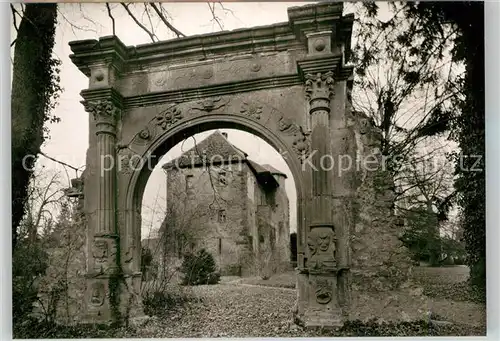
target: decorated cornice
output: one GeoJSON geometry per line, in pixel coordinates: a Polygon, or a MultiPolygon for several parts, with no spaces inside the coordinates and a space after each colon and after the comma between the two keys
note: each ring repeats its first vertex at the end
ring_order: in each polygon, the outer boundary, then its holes
{"type": "Polygon", "coordinates": [[[346,58],[350,58],[350,52],[352,28],[354,20],[354,15],[350,14],[345,16],[342,15],[344,5],[340,2],[324,2],[298,7],[292,7],[288,9],[288,13],[289,21],[295,33],[299,40],[305,41],[308,33],[326,30],[330,30],[334,29],[335,40],[346,48],[346,58]]]}
{"type": "Polygon", "coordinates": [[[123,102],[125,108],[155,105],[174,102],[179,103],[196,100],[203,98],[214,97],[245,92],[255,91],[259,90],[277,88],[289,87],[303,84],[298,75],[284,75],[286,76],[270,77],[253,80],[212,85],[193,89],[184,89],[172,91],[157,92],[153,92],[141,95],[126,97],[123,102]]]}
{"type": "Polygon", "coordinates": [[[300,50],[307,49],[305,34],[322,30],[333,30],[335,40],[347,50],[350,46],[350,33],[352,29],[353,16],[342,16],[343,3],[322,3],[299,7],[288,8],[288,22],[265,26],[213,33],[173,39],[165,41],[135,46],[126,46],[115,36],[108,36],[91,40],[74,41],[69,43],[72,51],[71,59],[85,75],[90,76],[90,66],[105,63],[110,63],[121,73],[127,73],[136,70],[143,70],[156,64],[172,64],[209,59],[216,56],[239,55],[247,53],[254,53],[300,50]]]}
{"type": "Polygon", "coordinates": [[[107,88],[91,89],[82,90],[80,94],[84,99],[81,103],[85,105],[85,102],[88,102],[102,100],[108,100],[112,102],[116,106],[119,108],[122,108],[123,102],[124,100],[120,93],[115,89],[111,87],[105,87],[107,88]]]}
{"type": "Polygon", "coordinates": [[[101,38],[98,40],[85,40],[68,42],[73,53],[69,56],[72,61],[79,69],[83,73],[89,78],[91,74],[90,66],[94,64],[100,64],[104,63],[113,65],[119,72],[123,71],[124,65],[128,57],[127,47],[115,36],[106,36],[101,38]]]}
{"type": "Polygon", "coordinates": [[[298,73],[302,79],[305,79],[305,74],[330,72],[330,71],[334,72],[335,79],[340,80],[345,80],[349,79],[352,75],[353,71],[353,66],[349,65],[342,65],[342,56],[339,55],[335,56],[331,55],[326,57],[320,58],[307,58],[303,60],[297,62],[298,73]]]}

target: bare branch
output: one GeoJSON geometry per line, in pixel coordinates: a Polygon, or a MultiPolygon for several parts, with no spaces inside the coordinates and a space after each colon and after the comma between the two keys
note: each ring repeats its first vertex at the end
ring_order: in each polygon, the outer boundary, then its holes
{"type": "Polygon", "coordinates": [[[135,23],[149,35],[153,43],[154,41],[155,43],[155,34],[147,29],[144,25],[140,23],[140,22],[130,10],[127,4],[123,3],[121,3],[121,4],[127,12],[129,16],[133,19],[135,23]]]}
{"type": "Polygon", "coordinates": [[[186,35],[181,32],[177,29],[170,23],[168,21],[160,10],[156,5],[155,3],[150,3],[150,6],[155,10],[157,14],[165,25],[173,32],[178,36],[176,37],[181,37],[179,36],[185,37],[186,35]]]}
{"type": "Polygon", "coordinates": [[[106,6],[108,14],[108,15],[112,21],[112,27],[114,37],[116,35],[115,28],[115,20],[112,14],[110,6],[108,2],[106,2],[106,6]]]}
{"type": "MultiPolygon", "coordinates": [[[[101,23],[97,22],[85,14],[84,7],[83,7],[81,2],[78,3],[79,8],[79,12],[81,15],[81,17],[92,24],[96,27],[104,28],[104,27],[101,23]]],[[[97,30],[93,30],[89,29],[89,31],[92,31],[97,33],[97,30]]]]}
{"type": "Polygon", "coordinates": [[[74,170],[76,174],[77,177],[78,175],[78,171],[79,171],[81,167],[79,168],[73,166],[49,156],[43,152],[41,150],[39,153],[48,159],[55,162],[60,164],[66,167],[68,167],[74,170]]]}
{"type": "Polygon", "coordinates": [[[97,30],[93,30],[93,29],[75,25],[73,21],[68,19],[64,13],[64,12],[59,9],[59,6],[58,8],[58,16],[60,16],[65,22],[69,24],[72,31],[75,36],[76,36],[76,32],[75,29],[78,30],[86,32],[92,32],[97,34],[97,30]]]}
{"type": "Polygon", "coordinates": [[[145,14],[147,15],[148,19],[149,22],[152,30],[154,33],[154,27],[151,16],[149,9],[149,6],[148,8],[147,3],[144,3],[145,14]]]}
{"type": "Polygon", "coordinates": [[[18,28],[16,18],[16,14],[20,15],[18,11],[14,8],[13,4],[11,3],[10,5],[12,13],[13,21],[14,28],[15,28],[17,32],[18,30],[18,28]]]}
{"type": "Polygon", "coordinates": [[[218,25],[221,30],[223,30],[223,27],[218,17],[216,16],[215,11],[215,4],[214,2],[212,6],[210,2],[207,2],[207,4],[212,14],[213,19],[218,25]]]}

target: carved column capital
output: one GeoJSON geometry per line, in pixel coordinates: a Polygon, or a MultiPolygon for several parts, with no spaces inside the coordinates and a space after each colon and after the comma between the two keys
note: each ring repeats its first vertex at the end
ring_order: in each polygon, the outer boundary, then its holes
{"type": "Polygon", "coordinates": [[[86,111],[91,114],[95,122],[97,128],[97,134],[104,132],[110,133],[114,133],[115,128],[118,117],[120,113],[119,107],[113,103],[113,101],[106,99],[102,100],[96,100],[86,101],[83,103],[86,111]]]}
{"type": "MultiPolygon", "coordinates": [[[[334,94],[334,83],[333,72],[329,71],[330,72],[318,73],[309,73],[304,75],[305,79],[305,88],[306,98],[312,103],[317,100],[328,101],[329,104],[330,99],[334,94]]],[[[311,113],[313,112],[313,108],[311,106],[311,113]]]]}

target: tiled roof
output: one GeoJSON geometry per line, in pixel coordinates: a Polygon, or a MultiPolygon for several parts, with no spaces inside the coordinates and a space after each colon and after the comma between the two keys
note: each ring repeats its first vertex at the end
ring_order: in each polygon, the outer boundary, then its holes
{"type": "Polygon", "coordinates": [[[218,130],[184,153],[179,157],[165,164],[162,168],[182,167],[180,168],[187,167],[198,166],[202,165],[204,160],[207,164],[214,163],[218,163],[222,161],[226,162],[231,161],[246,160],[247,154],[231,144],[223,134],[218,130]]]}
{"type": "Polygon", "coordinates": [[[279,184],[270,171],[261,165],[251,160],[246,159],[250,167],[254,173],[258,182],[263,186],[265,187],[269,187],[274,188],[279,187],[279,184]]]}
{"type": "Polygon", "coordinates": [[[268,164],[266,164],[262,165],[262,167],[269,171],[272,174],[284,176],[286,179],[286,174],[280,171],[268,164]]]}
{"type": "Polygon", "coordinates": [[[231,161],[235,162],[240,160],[248,164],[250,168],[255,175],[259,183],[265,187],[275,188],[280,186],[273,175],[281,175],[287,177],[284,173],[267,164],[261,165],[247,158],[248,154],[230,143],[227,139],[219,130],[210,135],[195,146],[184,153],[179,157],[163,165],[163,169],[176,168],[187,168],[191,167],[202,166],[204,159],[206,164],[211,164],[210,162],[218,163],[222,161],[226,162],[231,161]]]}

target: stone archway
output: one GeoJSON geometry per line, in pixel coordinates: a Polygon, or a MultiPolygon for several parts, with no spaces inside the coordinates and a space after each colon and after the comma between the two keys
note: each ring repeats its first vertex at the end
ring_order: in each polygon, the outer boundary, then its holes
{"type": "MultiPolygon", "coordinates": [[[[304,197],[307,185],[301,170],[301,165],[298,158],[294,157],[295,153],[282,138],[266,127],[256,122],[242,116],[236,116],[229,114],[224,114],[218,115],[214,114],[209,116],[203,115],[186,122],[181,126],[163,133],[161,137],[156,141],[150,144],[146,149],[143,159],[149,159],[148,155],[155,155],[151,151],[156,150],[158,155],[162,155],[168,147],[176,144],[181,141],[184,137],[200,132],[213,129],[220,129],[229,128],[236,129],[248,132],[260,137],[269,144],[276,150],[280,152],[284,159],[294,178],[296,192],[297,198],[304,197]]],[[[125,211],[133,212],[134,217],[130,217],[131,226],[123,225],[127,227],[123,234],[128,233],[137,236],[134,232],[140,230],[139,224],[141,220],[139,211],[141,206],[143,195],[148,177],[155,164],[156,159],[152,160],[151,167],[145,163],[141,168],[129,177],[128,187],[124,189],[125,196],[119,198],[122,202],[125,211]]],[[[297,216],[298,220],[297,225],[304,223],[304,219],[298,217],[304,217],[304,209],[302,206],[303,200],[297,200],[296,207],[297,216]]],[[[133,270],[137,272],[137,264],[133,264],[133,270]]],[[[134,245],[137,248],[140,245],[136,239],[134,245]]],[[[128,186],[125,182],[123,186],[128,186]]]]}
{"type": "Polygon", "coordinates": [[[307,326],[340,326],[348,316],[350,303],[351,241],[356,218],[353,202],[356,192],[356,169],[339,170],[324,164],[325,157],[335,160],[342,155],[355,159],[357,141],[355,136],[361,136],[350,112],[348,95],[352,68],[345,65],[349,52],[353,16],[342,16],[343,5],[324,3],[288,9],[289,21],[269,26],[185,38],[128,48],[117,37],[71,42],[72,60],[89,79],[89,88],[82,91],[83,103],[90,116],[89,146],[84,181],[84,208],[87,218],[87,284],[85,321],[107,322],[141,315],[140,282],[140,205],[146,181],[157,159],[176,143],[200,129],[236,127],[258,135],[285,155],[297,187],[298,245],[297,284],[298,296],[296,316],[307,326]],[[137,165],[144,161],[150,165],[137,165]]]}

